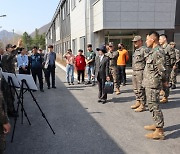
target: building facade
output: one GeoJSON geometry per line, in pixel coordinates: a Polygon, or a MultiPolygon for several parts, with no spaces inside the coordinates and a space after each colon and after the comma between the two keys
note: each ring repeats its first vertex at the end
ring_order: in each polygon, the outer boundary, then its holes
{"type": "Polygon", "coordinates": [[[179,24],[179,19],[177,19],[177,6],[180,3],[175,0],[112,0],[61,0],[53,18],[51,26],[47,34],[47,44],[50,43],[56,46],[56,51],[61,55],[70,47],[76,55],[78,49],[86,50],[86,44],[91,43],[94,49],[101,44],[109,42],[114,42],[115,46],[119,43],[125,44],[130,54],[132,54],[133,46],[131,41],[134,35],[142,35],[144,40],[148,31],[155,30],[161,33],[171,33],[171,37],[179,34],[174,35],[175,23],[179,24]]]}

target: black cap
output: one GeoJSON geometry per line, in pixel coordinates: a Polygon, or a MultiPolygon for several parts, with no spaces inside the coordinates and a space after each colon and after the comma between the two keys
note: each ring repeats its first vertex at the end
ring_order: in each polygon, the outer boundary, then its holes
{"type": "Polygon", "coordinates": [[[95,49],[98,51],[103,51],[101,52],[106,53],[106,46],[104,44],[102,45],[98,48],[95,49]]]}

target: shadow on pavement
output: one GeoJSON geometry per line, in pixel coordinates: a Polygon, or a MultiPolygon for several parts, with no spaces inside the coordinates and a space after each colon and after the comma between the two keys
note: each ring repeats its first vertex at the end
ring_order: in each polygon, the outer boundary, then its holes
{"type": "MultiPolygon", "coordinates": [[[[6,154],[70,154],[85,154],[83,153],[98,154],[100,153],[105,154],[122,154],[124,153],[120,146],[119,146],[93,118],[90,114],[101,114],[101,112],[88,112],[88,108],[84,108],[80,103],[65,86],[57,76],[56,79],[56,85],[58,89],[45,89],[44,93],[39,92],[39,91],[34,94],[42,109],[46,116],[56,133],[54,136],[51,131],[42,117],[36,106],[31,99],[30,95],[26,95],[24,99],[25,103],[24,104],[25,108],[32,123],[32,126],[29,126],[25,120],[24,125],[20,125],[20,117],[18,120],[15,136],[14,143],[10,143],[11,133],[8,137],[6,154]]],[[[75,89],[78,90],[77,86],[75,89]]],[[[71,86],[71,90],[73,89],[71,86]]]]}
{"type": "Polygon", "coordinates": [[[165,128],[164,130],[166,131],[170,131],[171,133],[167,135],[166,134],[166,139],[175,139],[180,137],[180,124],[178,124],[176,125],[170,126],[165,128]]]}

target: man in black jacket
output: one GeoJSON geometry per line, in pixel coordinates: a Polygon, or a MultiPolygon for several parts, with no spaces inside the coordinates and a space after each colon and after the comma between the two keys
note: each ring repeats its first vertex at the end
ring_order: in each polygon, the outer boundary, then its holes
{"type": "Polygon", "coordinates": [[[107,93],[104,92],[104,88],[106,80],[110,81],[109,72],[109,59],[106,55],[105,57],[106,49],[106,48],[104,45],[99,48],[97,48],[97,50],[99,54],[96,58],[95,60],[95,64],[94,75],[96,79],[97,77],[99,92],[99,96],[98,94],[99,99],[98,102],[102,102],[102,104],[105,104],[107,100],[107,93]]]}
{"type": "Polygon", "coordinates": [[[42,92],[44,92],[43,87],[42,71],[43,66],[42,62],[43,63],[41,55],[39,54],[36,45],[33,49],[33,54],[31,55],[30,62],[31,70],[33,78],[36,84],[36,76],[38,77],[40,90],[42,92]]]}

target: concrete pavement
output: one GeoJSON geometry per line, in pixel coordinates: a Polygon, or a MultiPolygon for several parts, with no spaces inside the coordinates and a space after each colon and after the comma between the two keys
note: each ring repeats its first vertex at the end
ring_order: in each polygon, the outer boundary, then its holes
{"type": "MultiPolygon", "coordinates": [[[[8,137],[6,154],[82,154],[86,153],[89,154],[119,154],[123,153],[132,154],[161,154],[159,153],[168,154],[179,154],[180,148],[180,102],[179,104],[180,96],[180,85],[178,82],[178,88],[172,91],[168,104],[160,105],[162,106],[165,120],[165,128],[166,140],[161,141],[147,140],[144,136],[148,131],[144,130],[143,125],[152,124],[151,114],[147,111],[142,113],[136,113],[129,108],[134,102],[135,98],[132,89],[131,80],[129,79],[127,86],[121,88],[122,93],[117,96],[114,94],[108,96],[108,103],[104,105],[97,103],[97,94],[98,92],[97,87],[90,87],[83,85],[76,85],[70,86],[65,83],[65,73],[62,69],[58,68],[56,70],[56,81],[57,89],[49,89],[45,88],[45,93],[37,92],[34,93],[41,107],[55,131],[57,135],[53,135],[51,131],[42,117],[37,107],[32,100],[29,94],[26,94],[25,99],[25,108],[32,123],[32,126],[29,126],[25,118],[23,126],[20,123],[20,117],[18,120],[17,128],[14,140],[14,143],[10,143],[11,133],[8,137]]],[[[179,76],[177,81],[180,81],[179,76]]],[[[13,119],[10,120],[13,124],[13,119]]]]}

